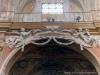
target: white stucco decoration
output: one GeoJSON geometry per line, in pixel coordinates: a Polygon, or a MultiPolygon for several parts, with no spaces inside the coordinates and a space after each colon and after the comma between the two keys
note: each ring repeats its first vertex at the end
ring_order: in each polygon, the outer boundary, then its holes
{"type": "Polygon", "coordinates": [[[39,29],[27,31],[23,28],[22,27],[20,32],[16,31],[17,32],[10,32],[16,35],[11,35],[6,38],[6,42],[9,47],[13,49],[14,48],[20,48],[23,52],[24,50],[25,45],[30,44],[28,43],[32,43],[36,45],[44,45],[48,43],[52,40],[56,43],[62,45],[70,45],[74,43],[79,44],[82,51],[84,47],[92,47],[94,41],[93,40],[90,36],[89,32],[85,29],[67,29],[61,30],[57,28],[57,29],[39,30],[41,29],[39,29]],[[58,40],[61,39],[69,41],[67,42],[63,42],[58,40]],[[45,39],[45,41],[41,42],[38,40],[42,40],[45,39]]]}

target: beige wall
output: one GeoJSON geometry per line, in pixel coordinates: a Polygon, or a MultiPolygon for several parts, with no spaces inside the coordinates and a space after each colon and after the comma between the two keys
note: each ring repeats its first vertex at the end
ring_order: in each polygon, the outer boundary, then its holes
{"type": "MultiPolygon", "coordinates": [[[[100,1],[98,0],[35,0],[37,1],[33,0],[0,0],[0,11],[15,11],[10,14],[6,13],[2,13],[5,14],[11,15],[7,17],[11,17],[12,14],[13,18],[15,18],[15,20],[21,19],[20,20],[24,17],[24,20],[22,21],[33,21],[31,20],[35,21],[39,21],[37,22],[41,21],[41,3],[45,2],[46,3],[55,3],[60,2],[64,4],[64,12],[90,12],[87,14],[80,14],[80,16],[83,15],[85,15],[85,20],[88,19],[86,20],[92,21],[91,18],[88,18],[93,16],[93,19],[96,20],[100,20],[100,14],[99,14],[100,12],[96,10],[100,10],[100,1]],[[26,13],[26,15],[21,14],[22,13],[26,13]],[[19,12],[20,14],[18,14],[19,12]]],[[[68,15],[72,16],[73,15],[75,16],[76,14],[70,14],[66,13],[68,14],[64,14],[64,16],[68,16],[68,15]]],[[[65,22],[66,19],[67,18],[63,18],[65,22]]],[[[6,15],[5,15],[6,17],[8,16],[6,15]]],[[[83,16],[82,17],[83,19],[83,16]]]]}

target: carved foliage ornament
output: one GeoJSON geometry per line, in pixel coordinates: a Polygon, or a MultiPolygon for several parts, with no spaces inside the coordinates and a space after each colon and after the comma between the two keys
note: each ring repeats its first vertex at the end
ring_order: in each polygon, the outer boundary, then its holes
{"type": "Polygon", "coordinates": [[[92,47],[94,41],[90,36],[89,32],[85,29],[74,29],[66,30],[68,29],[62,30],[58,29],[54,30],[41,30],[39,29],[27,31],[23,28],[22,28],[20,32],[16,31],[17,32],[11,32],[11,33],[16,35],[11,35],[6,38],[6,42],[9,47],[13,49],[20,48],[23,52],[24,50],[24,46],[30,43],[32,43],[38,45],[44,45],[48,43],[52,40],[58,44],[63,45],[70,45],[74,43],[79,44],[82,51],[84,47],[92,47]],[[69,41],[67,42],[63,42],[58,40],[60,39],[63,39],[69,41]],[[43,42],[36,42],[43,39],[45,39],[45,41],[43,42]]]}

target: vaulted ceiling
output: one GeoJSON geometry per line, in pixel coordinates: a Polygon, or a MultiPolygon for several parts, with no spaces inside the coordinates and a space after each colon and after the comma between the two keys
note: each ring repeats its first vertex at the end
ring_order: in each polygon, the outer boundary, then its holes
{"type": "MultiPolygon", "coordinates": [[[[31,12],[34,9],[36,2],[39,2],[39,1],[42,2],[42,1],[47,1],[47,0],[0,0],[0,11],[16,11],[16,12],[24,12],[25,13],[25,12],[31,12]]],[[[90,0],[89,2],[88,0],[69,0],[70,3],[72,3],[73,5],[77,5],[77,7],[79,7],[81,10],[85,10],[88,7],[89,8],[90,6],[93,3],[93,0],[90,0]],[[87,1],[88,1],[88,2],[87,1]]],[[[60,1],[60,0],[56,0],[56,1],[60,1]]],[[[63,2],[64,0],[62,0],[63,2]]],[[[52,1],[52,0],[51,1],[52,1]]],[[[95,2],[95,1],[94,1],[95,2]]],[[[94,6],[94,5],[93,5],[94,6]]],[[[92,9],[92,8],[91,8],[92,9]]]]}
{"type": "Polygon", "coordinates": [[[32,10],[34,7],[36,1],[34,0],[0,0],[0,8],[1,6],[0,11],[15,11],[20,12],[18,11],[22,12],[23,10],[23,12],[32,11],[32,10]]]}

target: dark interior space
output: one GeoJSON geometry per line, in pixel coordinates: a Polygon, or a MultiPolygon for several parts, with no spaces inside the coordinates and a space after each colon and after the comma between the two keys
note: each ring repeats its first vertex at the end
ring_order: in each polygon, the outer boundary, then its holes
{"type": "Polygon", "coordinates": [[[89,61],[82,55],[70,48],[70,45],[69,47],[63,46],[57,44],[52,41],[51,42],[45,45],[41,46],[37,46],[32,44],[27,44],[29,45],[25,46],[25,50],[26,51],[22,52],[22,56],[18,59],[12,67],[9,73],[9,75],[97,75],[97,73],[94,67],[91,63],[90,61],[89,61]]]}

